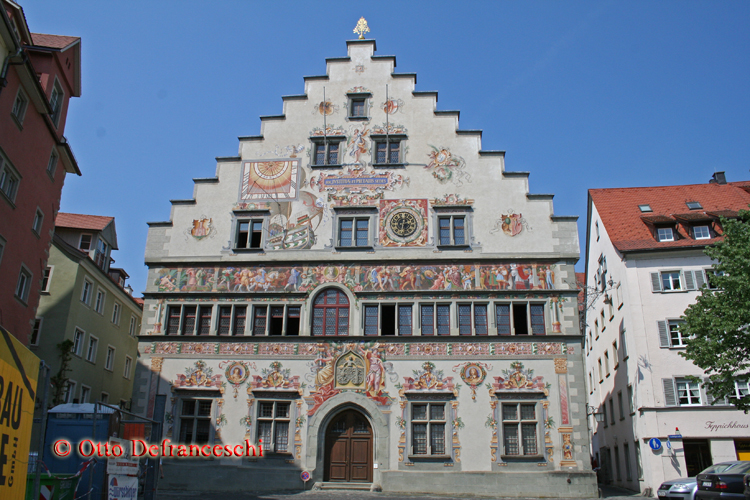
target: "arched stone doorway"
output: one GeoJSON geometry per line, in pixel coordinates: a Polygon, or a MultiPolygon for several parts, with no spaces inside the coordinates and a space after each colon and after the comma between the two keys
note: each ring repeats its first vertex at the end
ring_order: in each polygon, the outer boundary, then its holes
{"type": "Polygon", "coordinates": [[[324,481],[359,482],[373,482],[373,430],[367,418],[360,411],[353,409],[347,409],[332,418],[326,429],[325,438],[324,481]]]}

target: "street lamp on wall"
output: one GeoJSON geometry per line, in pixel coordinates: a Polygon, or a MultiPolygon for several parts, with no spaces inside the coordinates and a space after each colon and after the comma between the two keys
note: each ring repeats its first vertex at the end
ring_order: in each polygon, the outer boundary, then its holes
{"type": "Polygon", "coordinates": [[[603,422],[604,420],[604,413],[602,412],[597,412],[595,407],[591,406],[587,406],[587,416],[592,415],[595,417],[596,422],[603,422]]]}

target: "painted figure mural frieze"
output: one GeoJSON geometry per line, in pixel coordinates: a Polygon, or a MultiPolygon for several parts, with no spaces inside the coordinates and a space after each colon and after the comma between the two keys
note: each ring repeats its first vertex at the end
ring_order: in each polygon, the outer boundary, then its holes
{"type": "Polygon", "coordinates": [[[219,390],[223,393],[225,384],[221,379],[221,375],[213,375],[213,369],[201,360],[195,362],[193,368],[189,367],[185,369],[185,374],[177,374],[176,379],[172,384],[172,388],[215,388],[219,390]]]}
{"type": "Polygon", "coordinates": [[[549,396],[549,390],[551,386],[549,383],[545,383],[542,376],[534,376],[534,369],[525,369],[523,363],[518,360],[510,364],[510,369],[502,370],[503,376],[498,377],[494,377],[495,382],[491,384],[492,390],[496,391],[509,390],[532,391],[539,391],[543,392],[545,396],[549,396]]]}
{"type": "Polygon", "coordinates": [[[453,377],[445,377],[443,370],[436,369],[435,364],[429,361],[422,364],[422,370],[413,370],[411,377],[403,376],[404,384],[395,386],[400,389],[399,393],[403,397],[405,392],[410,391],[442,391],[451,392],[456,398],[458,395],[459,386],[453,382],[453,377]]]}
{"type": "Polygon", "coordinates": [[[301,395],[306,384],[300,382],[300,375],[291,376],[291,370],[287,368],[283,368],[282,363],[278,361],[273,361],[269,367],[261,370],[261,375],[252,375],[252,380],[248,382],[248,391],[261,390],[265,389],[270,390],[276,389],[277,390],[296,390],[301,395]]]}
{"type": "Polygon", "coordinates": [[[327,283],[339,283],[354,292],[367,291],[442,291],[473,290],[490,291],[549,290],[555,288],[555,264],[513,263],[509,264],[471,264],[453,265],[449,264],[421,265],[360,265],[356,264],[304,266],[206,267],[195,267],[159,270],[158,275],[154,282],[160,292],[255,292],[308,291],[327,283]]]}

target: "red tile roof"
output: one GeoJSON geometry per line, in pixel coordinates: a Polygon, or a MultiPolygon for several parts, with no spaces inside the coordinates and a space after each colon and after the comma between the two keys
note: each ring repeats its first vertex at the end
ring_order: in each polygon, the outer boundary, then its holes
{"type": "Polygon", "coordinates": [[[113,217],[79,214],[65,213],[59,212],[55,220],[55,226],[78,229],[84,229],[101,231],[115,219],[113,217]]]}
{"type": "Polygon", "coordinates": [[[717,215],[735,216],[739,210],[747,210],[750,203],[750,181],[721,184],[710,183],[693,185],[601,189],[590,189],[589,195],[614,246],[621,252],[672,248],[703,247],[721,240],[721,235],[710,239],[696,240],[688,233],[689,227],[687,218],[704,220],[709,216],[715,220],[717,215]],[[678,237],[673,242],[659,242],[655,240],[653,224],[663,222],[677,224],[678,237]],[[703,206],[701,210],[689,211],[685,203],[690,201],[697,201],[703,206]],[[649,204],[653,212],[642,213],[637,205],[649,204]]]}
{"type": "Polygon", "coordinates": [[[31,33],[33,44],[37,46],[59,49],[65,49],[77,41],[80,41],[80,37],[64,36],[47,34],[31,33]]]}

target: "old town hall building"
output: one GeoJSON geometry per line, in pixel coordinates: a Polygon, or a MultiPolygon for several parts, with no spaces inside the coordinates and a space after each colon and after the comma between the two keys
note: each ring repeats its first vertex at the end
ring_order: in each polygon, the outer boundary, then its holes
{"type": "Polygon", "coordinates": [[[305,77],[304,94],[283,97],[283,114],[261,117],[261,136],[240,137],[238,156],[217,158],[216,176],[196,179],[193,199],[173,200],[169,221],[150,223],[145,257],[149,270],[133,408],[165,424],[165,436],[180,443],[263,443],[264,457],[164,461],[169,489],[202,490],[301,489],[300,471],[309,471],[315,484],[360,483],[386,491],[501,494],[505,496],[596,497],[588,440],[583,368],[574,265],[580,256],[576,217],[554,215],[551,194],[529,194],[528,173],[505,171],[504,152],[481,150],[481,131],[459,129],[459,111],[437,111],[437,93],[415,91],[416,74],[395,72],[395,56],[376,56],[374,40],[347,41],[348,56],[328,59],[326,75],[305,77]]]}

